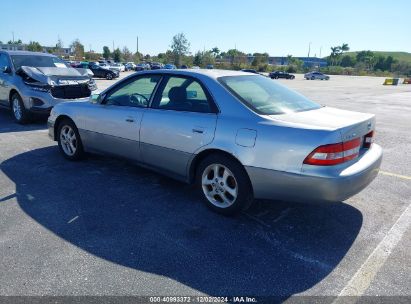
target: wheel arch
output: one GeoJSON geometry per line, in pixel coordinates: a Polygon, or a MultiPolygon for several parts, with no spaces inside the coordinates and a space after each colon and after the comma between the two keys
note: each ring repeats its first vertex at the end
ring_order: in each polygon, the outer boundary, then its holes
{"type": "Polygon", "coordinates": [[[62,114],[57,117],[54,124],[54,138],[57,139],[57,134],[59,126],[62,121],[66,119],[71,121],[77,129],[77,126],[73,119],[71,119],[68,115],[62,114]]]}
{"type": "Polygon", "coordinates": [[[197,154],[195,156],[191,161],[190,166],[189,164],[188,178],[188,182],[190,183],[194,183],[198,166],[201,162],[204,159],[210,155],[215,154],[219,154],[228,157],[236,162],[243,167],[246,174],[250,182],[251,187],[253,185],[252,184],[249,176],[244,166],[237,157],[236,157],[231,153],[220,149],[214,148],[210,148],[204,150],[197,154]]]}
{"type": "Polygon", "coordinates": [[[20,96],[19,92],[15,89],[14,88],[10,90],[9,95],[9,104],[11,108],[12,106],[12,97],[14,94],[18,94],[20,96]]]}

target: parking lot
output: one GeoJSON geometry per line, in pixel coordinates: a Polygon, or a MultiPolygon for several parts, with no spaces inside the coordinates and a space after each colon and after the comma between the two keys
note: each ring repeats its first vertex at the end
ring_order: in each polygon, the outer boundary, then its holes
{"type": "MultiPolygon", "coordinates": [[[[46,123],[42,121],[23,126],[14,124],[8,111],[0,110],[0,295],[228,295],[281,296],[287,298],[293,295],[335,296],[340,295],[371,295],[394,296],[411,294],[411,230],[410,226],[411,170],[411,85],[383,86],[383,78],[334,76],[328,81],[308,81],[298,74],[295,80],[275,80],[325,105],[350,110],[374,113],[377,117],[376,142],[384,148],[384,158],[380,174],[372,184],[359,194],[344,202],[326,205],[296,204],[278,201],[257,201],[250,210],[231,219],[212,213],[204,206],[192,187],[122,161],[101,156],[91,156],[79,163],[66,161],[60,154],[56,145],[47,136],[46,123]]],[[[116,81],[97,80],[99,89],[103,89],[116,81]]]]}

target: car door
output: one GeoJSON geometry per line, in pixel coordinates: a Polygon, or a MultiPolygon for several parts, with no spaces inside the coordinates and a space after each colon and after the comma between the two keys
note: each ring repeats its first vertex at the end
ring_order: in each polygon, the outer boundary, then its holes
{"type": "Polygon", "coordinates": [[[101,67],[97,66],[96,66],[94,70],[92,71],[96,73],[95,75],[98,77],[105,77],[105,75],[103,75],[103,69],[101,67]]]}
{"type": "Polygon", "coordinates": [[[150,100],[155,88],[160,80],[161,76],[157,75],[146,75],[142,76],[138,76],[128,79],[116,86],[105,94],[105,96],[101,96],[102,100],[100,104],[96,104],[94,109],[85,114],[84,122],[85,130],[85,144],[86,148],[103,152],[139,161],[141,157],[139,143],[140,136],[139,132],[142,118],[144,113],[148,106],[150,100]]]}
{"type": "Polygon", "coordinates": [[[206,88],[197,80],[192,78],[180,76],[170,76],[162,80],[162,83],[157,92],[151,107],[144,114],[140,134],[140,144],[143,162],[183,178],[187,176],[187,166],[190,159],[197,150],[213,141],[215,132],[217,116],[217,108],[206,88]]]}
{"type": "Polygon", "coordinates": [[[0,53],[0,104],[4,106],[8,106],[8,101],[10,89],[11,77],[12,77],[11,72],[10,70],[10,73],[5,73],[4,70],[7,67],[11,68],[10,64],[7,57],[4,53],[0,53]]]}

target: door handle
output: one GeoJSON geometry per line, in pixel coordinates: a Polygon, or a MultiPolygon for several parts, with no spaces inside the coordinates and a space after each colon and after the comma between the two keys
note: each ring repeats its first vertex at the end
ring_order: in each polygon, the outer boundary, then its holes
{"type": "Polygon", "coordinates": [[[130,123],[134,122],[134,119],[130,117],[128,118],[126,118],[126,122],[130,122],[130,123]]]}
{"type": "Polygon", "coordinates": [[[193,133],[203,134],[204,132],[204,130],[203,129],[195,128],[193,129],[192,130],[193,133]]]}

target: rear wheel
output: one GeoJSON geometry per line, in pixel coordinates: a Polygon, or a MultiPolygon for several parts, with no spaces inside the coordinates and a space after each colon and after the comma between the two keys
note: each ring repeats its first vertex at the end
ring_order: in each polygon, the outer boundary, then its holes
{"type": "Polygon", "coordinates": [[[60,150],[64,157],[70,160],[79,160],[84,156],[84,152],[82,142],[77,128],[73,122],[68,119],[64,119],[59,125],[57,135],[58,145],[60,150]]]}
{"type": "Polygon", "coordinates": [[[199,191],[202,195],[207,206],[214,211],[226,215],[231,215],[243,210],[249,208],[253,201],[252,188],[247,174],[243,166],[236,161],[222,154],[212,154],[204,159],[199,165],[197,169],[197,186],[199,191]]]}
{"type": "Polygon", "coordinates": [[[106,79],[108,80],[112,80],[113,78],[112,74],[111,73],[107,73],[106,75],[106,79]]]}
{"type": "Polygon", "coordinates": [[[29,113],[26,109],[22,100],[19,94],[18,93],[14,93],[11,98],[11,104],[13,115],[14,118],[17,123],[21,124],[25,124],[29,122],[29,113]]]}

